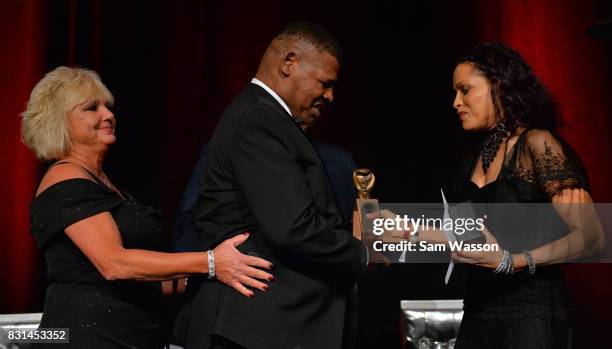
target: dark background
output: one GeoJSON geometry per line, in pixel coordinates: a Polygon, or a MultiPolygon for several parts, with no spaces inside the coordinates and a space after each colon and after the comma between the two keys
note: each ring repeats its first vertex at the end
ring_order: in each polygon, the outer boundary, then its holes
{"type": "MultiPolygon", "coordinates": [[[[464,141],[453,106],[452,75],[455,59],[483,40],[503,41],[518,50],[557,97],[562,106],[567,124],[562,132],[584,160],[591,179],[595,202],[612,202],[611,167],[612,105],[610,95],[612,42],[597,41],[584,35],[588,25],[612,17],[612,6],[603,0],[565,1],[542,0],[466,1],[312,1],[299,3],[279,1],[32,1],[0,0],[0,121],[0,177],[3,193],[0,202],[0,226],[6,227],[0,252],[0,313],[41,312],[45,285],[43,263],[29,234],[28,207],[43,168],[19,141],[19,117],[33,86],[46,72],[60,65],[81,66],[96,70],[115,97],[118,141],[107,157],[105,169],[114,182],[144,202],[161,207],[168,230],[179,199],[202,145],[209,139],[224,108],[254,75],[260,58],[273,34],[286,22],[305,19],[321,25],[338,38],[346,52],[335,96],[335,100],[313,132],[318,139],[350,149],[358,166],[372,168],[378,180],[373,195],[384,202],[439,202],[439,187],[449,175],[464,141]]],[[[462,272],[453,275],[451,286],[442,286],[446,265],[415,265],[386,268],[367,275],[360,285],[360,347],[365,348],[397,347],[399,340],[399,299],[462,298],[462,272]]],[[[565,268],[575,305],[579,340],[586,347],[605,342],[604,323],[612,306],[612,269],[605,265],[574,265],[565,268]]]]}

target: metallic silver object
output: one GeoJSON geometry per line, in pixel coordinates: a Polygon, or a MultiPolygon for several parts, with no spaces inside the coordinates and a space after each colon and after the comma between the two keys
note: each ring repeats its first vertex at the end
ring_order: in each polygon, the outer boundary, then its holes
{"type": "Polygon", "coordinates": [[[207,251],[208,259],[208,268],[209,270],[208,275],[208,279],[214,279],[216,274],[215,262],[215,258],[213,250],[209,250],[207,251]]]}
{"type": "Polygon", "coordinates": [[[534,260],[532,255],[529,251],[525,250],[522,251],[527,261],[528,265],[529,274],[533,276],[536,272],[536,268],[534,260]]]}
{"type": "Polygon", "coordinates": [[[14,343],[10,340],[8,340],[7,331],[12,330],[31,329],[38,328],[40,322],[42,317],[42,313],[25,313],[23,314],[0,314],[0,349],[15,349],[24,348],[28,345],[21,343],[14,343]]]}
{"type": "Polygon", "coordinates": [[[403,324],[402,328],[405,339],[404,349],[453,349],[463,315],[463,300],[405,300],[400,303],[402,312],[403,324]]]}

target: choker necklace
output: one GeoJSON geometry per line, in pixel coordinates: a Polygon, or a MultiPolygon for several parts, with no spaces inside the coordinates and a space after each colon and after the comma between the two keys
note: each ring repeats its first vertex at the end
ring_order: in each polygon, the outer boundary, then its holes
{"type": "Polygon", "coordinates": [[[482,167],[485,174],[486,174],[488,169],[495,158],[501,144],[505,138],[511,135],[515,128],[516,127],[507,127],[503,121],[499,121],[493,129],[489,131],[484,140],[480,151],[480,155],[482,159],[482,167]]]}

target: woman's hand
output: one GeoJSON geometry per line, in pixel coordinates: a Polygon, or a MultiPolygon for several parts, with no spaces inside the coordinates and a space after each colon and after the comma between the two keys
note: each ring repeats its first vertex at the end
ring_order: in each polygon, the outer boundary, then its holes
{"type": "Polygon", "coordinates": [[[218,280],[227,285],[232,287],[242,294],[248,297],[253,297],[255,293],[244,286],[249,286],[264,291],[268,290],[268,285],[258,280],[264,280],[269,282],[275,280],[272,275],[258,268],[268,269],[272,269],[272,263],[257,257],[245,255],[235,248],[248,239],[250,233],[243,233],[225,241],[219,245],[213,250],[215,258],[215,275],[218,280]]]}
{"type": "Polygon", "coordinates": [[[503,249],[499,245],[495,237],[485,228],[481,231],[485,239],[485,244],[499,246],[497,251],[451,251],[451,257],[455,262],[471,264],[492,269],[496,269],[502,260],[503,254],[503,249]]]}

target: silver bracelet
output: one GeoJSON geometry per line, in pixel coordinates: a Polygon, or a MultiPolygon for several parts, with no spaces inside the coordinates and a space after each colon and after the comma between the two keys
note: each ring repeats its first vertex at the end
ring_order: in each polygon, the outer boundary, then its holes
{"type": "Polygon", "coordinates": [[[208,279],[214,279],[215,277],[215,260],[214,253],[212,250],[208,250],[207,252],[208,258],[208,268],[209,272],[208,275],[208,279]]]}
{"type": "Polygon", "coordinates": [[[529,251],[523,250],[522,252],[524,255],[527,261],[529,273],[531,276],[535,275],[536,269],[535,263],[533,259],[533,257],[529,251]]]}
{"type": "Polygon", "coordinates": [[[506,259],[507,251],[505,250],[504,249],[502,258],[500,261],[496,269],[492,270],[494,274],[498,274],[502,272],[505,268],[506,267],[505,262],[506,264],[506,259]]]}
{"type": "Polygon", "coordinates": [[[499,264],[495,270],[492,272],[495,274],[500,274],[509,275],[513,274],[513,260],[512,255],[508,250],[504,250],[503,252],[503,256],[499,264]]]}

